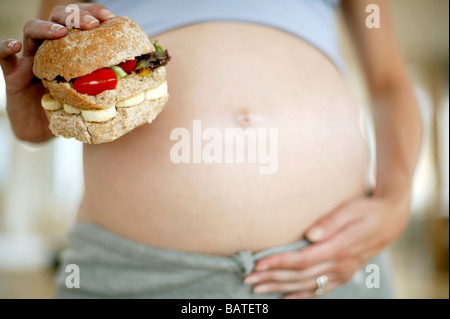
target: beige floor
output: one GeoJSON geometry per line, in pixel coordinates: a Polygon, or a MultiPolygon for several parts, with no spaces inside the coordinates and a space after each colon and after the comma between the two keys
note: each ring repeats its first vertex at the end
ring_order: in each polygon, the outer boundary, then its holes
{"type": "Polygon", "coordinates": [[[429,220],[416,218],[411,221],[406,230],[392,247],[391,251],[397,296],[401,298],[430,299],[449,299],[449,293],[448,234],[448,219],[429,220]]]}
{"type": "MultiPolygon", "coordinates": [[[[413,220],[399,239],[392,247],[391,252],[397,297],[402,299],[407,298],[424,299],[435,298],[449,299],[449,281],[448,264],[436,265],[436,259],[430,246],[432,237],[428,236],[430,232],[427,222],[422,220],[413,220]]],[[[53,268],[44,270],[29,272],[10,272],[0,271],[0,298],[19,298],[23,299],[32,298],[51,298],[53,291],[52,281],[54,273],[53,268]]],[[[448,251],[443,251],[444,256],[440,256],[441,263],[446,260],[448,261],[448,251]]]]}

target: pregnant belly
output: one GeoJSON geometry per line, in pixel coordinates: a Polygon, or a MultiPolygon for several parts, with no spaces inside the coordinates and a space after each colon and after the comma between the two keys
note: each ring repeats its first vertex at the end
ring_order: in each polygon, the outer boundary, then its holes
{"type": "Polygon", "coordinates": [[[128,238],[157,246],[182,250],[225,255],[245,249],[254,251],[299,240],[309,225],[341,204],[364,193],[367,152],[361,128],[360,111],[350,98],[344,82],[333,64],[321,53],[303,41],[281,31],[263,26],[239,23],[203,23],[177,29],[158,36],[160,43],[167,47],[173,58],[167,68],[170,97],[168,105],[156,120],[111,143],[84,146],[85,195],[78,218],[92,221],[128,238]],[[238,144],[239,138],[246,143],[238,144]]]}

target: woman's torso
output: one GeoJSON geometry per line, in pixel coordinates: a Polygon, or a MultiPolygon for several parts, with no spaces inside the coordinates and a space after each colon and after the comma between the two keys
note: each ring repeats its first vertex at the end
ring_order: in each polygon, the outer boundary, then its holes
{"type": "Polygon", "coordinates": [[[226,255],[242,250],[258,250],[298,240],[309,225],[347,200],[363,194],[367,154],[362,134],[359,110],[350,97],[340,73],[332,62],[339,64],[333,28],[334,0],[289,0],[282,3],[273,0],[205,1],[157,0],[128,3],[113,0],[105,4],[117,13],[134,18],[148,33],[161,33],[157,37],[174,58],[167,66],[170,100],[164,110],[153,123],[140,128],[112,143],[85,147],[84,156],[86,191],[78,218],[92,221],[128,238],[158,246],[183,250],[226,255]],[[225,142],[227,129],[236,128],[255,135],[258,143],[264,140],[260,132],[266,134],[267,144],[248,144],[244,149],[244,163],[237,163],[237,158],[231,157],[233,163],[207,163],[201,152],[210,145],[207,140],[198,145],[202,133],[211,133],[207,128],[214,128],[222,140],[215,139],[223,149],[220,158],[225,162],[229,151],[240,152],[234,143],[225,142]],[[175,163],[178,152],[173,152],[177,141],[169,138],[185,128],[189,139],[187,159],[192,163],[175,163]],[[261,157],[262,146],[268,147],[269,163],[261,163],[265,158],[261,157]],[[249,163],[248,151],[253,151],[253,163],[249,163]],[[210,22],[223,19],[231,22],[210,22]],[[241,20],[260,24],[236,22],[241,20]],[[261,174],[266,169],[272,174],[261,174]]]}
{"type": "Polygon", "coordinates": [[[158,36],[161,44],[169,50],[173,58],[167,67],[170,99],[164,110],[153,123],[139,128],[114,142],[100,145],[86,145],[84,149],[85,195],[78,218],[92,221],[128,238],[157,246],[183,250],[226,255],[245,249],[254,251],[294,241],[302,237],[304,230],[316,220],[347,200],[363,194],[367,155],[365,143],[362,135],[359,109],[352,101],[340,73],[327,57],[306,42],[285,32],[261,25],[225,22],[195,24],[170,31],[158,36]],[[174,163],[170,158],[171,149],[178,142],[170,139],[171,132],[176,128],[186,128],[193,139],[193,120],[200,120],[202,130],[213,126],[223,132],[225,128],[265,128],[269,135],[269,127],[278,129],[278,160],[276,171],[271,174],[260,174],[261,163],[174,163]]]}

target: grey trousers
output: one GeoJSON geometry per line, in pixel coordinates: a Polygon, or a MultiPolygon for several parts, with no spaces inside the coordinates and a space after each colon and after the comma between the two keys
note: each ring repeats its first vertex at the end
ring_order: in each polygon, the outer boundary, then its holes
{"type": "MultiPolygon", "coordinates": [[[[311,244],[304,240],[254,253],[246,251],[227,257],[165,249],[135,242],[117,235],[105,229],[90,223],[78,222],[70,232],[68,245],[60,256],[61,263],[55,279],[56,287],[55,298],[175,298],[179,299],[190,298],[194,299],[207,298],[251,299],[280,298],[283,294],[277,293],[257,295],[253,294],[251,286],[243,284],[243,277],[252,271],[256,261],[264,257],[274,254],[299,250],[311,244]]],[[[391,277],[386,253],[382,253],[357,272],[351,281],[319,298],[393,298],[391,277]],[[377,273],[373,272],[374,267],[378,269],[377,273]]]]}

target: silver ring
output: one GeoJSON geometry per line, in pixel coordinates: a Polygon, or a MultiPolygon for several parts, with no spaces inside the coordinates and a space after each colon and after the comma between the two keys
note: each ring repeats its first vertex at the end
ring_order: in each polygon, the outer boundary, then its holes
{"type": "Polygon", "coordinates": [[[316,278],[317,288],[315,292],[316,295],[322,295],[327,286],[328,282],[328,278],[326,275],[322,275],[316,278]]]}

